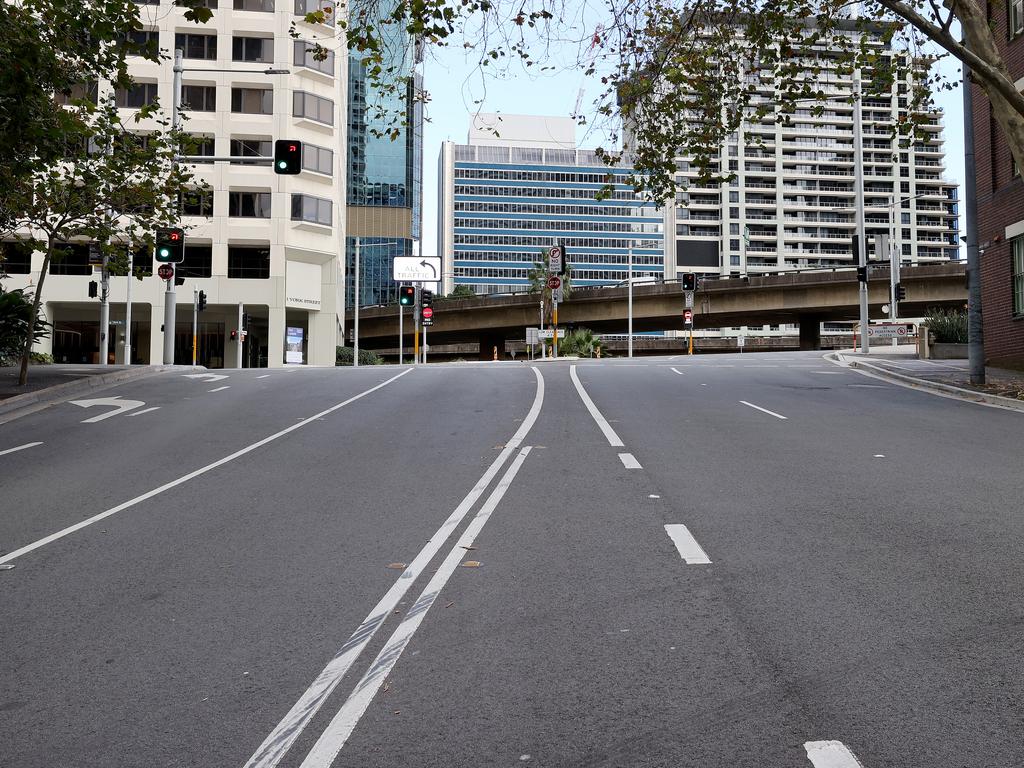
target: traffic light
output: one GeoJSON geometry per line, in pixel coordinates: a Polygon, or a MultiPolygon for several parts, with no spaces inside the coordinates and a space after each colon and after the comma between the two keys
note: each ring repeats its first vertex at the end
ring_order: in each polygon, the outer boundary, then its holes
{"type": "Polygon", "coordinates": [[[897,301],[902,301],[906,299],[906,291],[905,287],[898,283],[897,283],[895,287],[895,297],[897,301]]]}
{"type": "Polygon", "coordinates": [[[432,306],[432,300],[434,295],[432,291],[423,289],[420,296],[421,308],[428,308],[432,306]]]}
{"type": "Polygon", "coordinates": [[[274,170],[276,174],[294,175],[301,173],[302,142],[284,139],[275,141],[274,152],[274,170]]]}
{"type": "Polygon", "coordinates": [[[682,289],[685,291],[695,291],[697,282],[696,273],[690,272],[682,274],[682,289]]]}
{"type": "Polygon", "coordinates": [[[859,282],[864,283],[868,283],[868,269],[866,265],[864,266],[857,266],[857,278],[859,282]]]}
{"type": "Polygon", "coordinates": [[[562,252],[562,265],[561,270],[559,273],[562,277],[569,271],[568,264],[568,256],[566,248],[563,242],[559,242],[559,246],[562,252]]]}
{"type": "Polygon", "coordinates": [[[198,293],[197,306],[197,311],[201,312],[206,308],[207,304],[207,297],[204,291],[200,290],[198,293]]]}
{"type": "Polygon", "coordinates": [[[98,298],[98,283],[95,281],[90,281],[88,287],[88,298],[98,298]]]}
{"type": "Polygon", "coordinates": [[[399,292],[399,304],[402,306],[412,306],[415,302],[415,287],[411,285],[401,285],[399,292]]]}
{"type": "Polygon", "coordinates": [[[242,330],[247,332],[250,328],[251,322],[251,316],[247,313],[243,313],[242,320],[242,330]]]}
{"type": "Polygon", "coordinates": [[[180,228],[161,228],[156,230],[156,240],[155,257],[157,262],[174,263],[181,263],[184,258],[184,230],[180,228]]]}

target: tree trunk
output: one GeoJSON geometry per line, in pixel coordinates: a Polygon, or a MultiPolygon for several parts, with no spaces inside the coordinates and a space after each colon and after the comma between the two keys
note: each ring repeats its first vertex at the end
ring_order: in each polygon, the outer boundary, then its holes
{"type": "Polygon", "coordinates": [[[23,386],[27,383],[29,363],[33,344],[34,328],[41,301],[43,286],[54,248],[54,238],[50,235],[47,242],[47,249],[42,266],[38,284],[34,294],[32,309],[28,322],[25,344],[21,361],[19,380],[19,386],[23,386]]]}

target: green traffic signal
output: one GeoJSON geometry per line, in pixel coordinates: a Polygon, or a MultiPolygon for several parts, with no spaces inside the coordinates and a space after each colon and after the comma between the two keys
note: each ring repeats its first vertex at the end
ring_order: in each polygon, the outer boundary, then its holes
{"type": "Polygon", "coordinates": [[[400,286],[399,302],[401,306],[412,306],[415,302],[415,287],[410,285],[408,286],[400,286]]]}
{"type": "Polygon", "coordinates": [[[181,263],[184,259],[184,230],[180,228],[161,228],[156,231],[156,238],[155,257],[158,262],[171,263],[181,263]]]}
{"type": "Polygon", "coordinates": [[[294,175],[300,173],[302,169],[302,142],[293,140],[276,140],[274,147],[274,171],[278,174],[294,175]]]}

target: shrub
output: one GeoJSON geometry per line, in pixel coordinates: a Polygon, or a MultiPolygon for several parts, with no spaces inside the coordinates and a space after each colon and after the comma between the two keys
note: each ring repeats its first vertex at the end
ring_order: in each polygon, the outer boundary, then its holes
{"type": "Polygon", "coordinates": [[[602,348],[602,342],[594,336],[591,330],[585,328],[581,328],[568,333],[565,338],[559,341],[558,348],[560,356],[596,357],[598,349],[602,348]]]}
{"type": "Polygon", "coordinates": [[[52,355],[46,353],[32,352],[30,356],[30,364],[43,365],[53,364],[54,361],[52,355]]]}
{"type": "MultiPolygon", "coordinates": [[[[354,351],[352,347],[339,347],[336,348],[336,366],[349,366],[353,365],[353,359],[354,351]]],[[[371,350],[360,350],[359,357],[359,365],[379,365],[384,364],[383,358],[375,352],[371,350]]]]}
{"type": "Polygon", "coordinates": [[[932,309],[927,316],[926,323],[933,341],[937,343],[968,343],[968,322],[966,310],[947,309],[932,309]]]}

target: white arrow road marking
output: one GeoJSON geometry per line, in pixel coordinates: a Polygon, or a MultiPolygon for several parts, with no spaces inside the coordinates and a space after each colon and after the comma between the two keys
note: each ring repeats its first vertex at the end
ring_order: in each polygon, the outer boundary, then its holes
{"type": "Polygon", "coordinates": [[[152,407],[144,409],[140,411],[136,411],[135,413],[129,414],[132,418],[133,417],[154,411],[159,409],[161,407],[157,406],[156,407],[152,407]]]}
{"type": "Polygon", "coordinates": [[[141,407],[145,405],[145,401],[129,400],[122,400],[119,395],[113,397],[74,401],[69,401],[73,404],[85,408],[89,408],[95,406],[112,406],[116,409],[103,414],[83,420],[82,423],[95,423],[119,414],[141,407]]]}
{"type": "Polygon", "coordinates": [[[684,375],[684,373],[676,368],[672,366],[671,370],[677,374],[682,375],[684,375]]]}
{"type": "Polygon", "coordinates": [[[689,564],[710,564],[711,562],[707,555],[684,524],[668,524],[664,527],[680,554],[681,558],[689,564]]]}
{"type": "Polygon", "coordinates": [[[863,766],[855,756],[841,741],[816,741],[814,742],[806,742],[804,746],[807,752],[807,757],[816,768],[863,768],[863,766]]]}
{"type": "Polygon", "coordinates": [[[753,404],[747,401],[740,401],[741,403],[759,411],[763,412],[777,418],[786,421],[787,417],[764,408],[753,404]]]}
{"type": "Polygon", "coordinates": [[[265,375],[257,376],[256,379],[261,379],[266,378],[270,376],[271,375],[267,374],[265,375]]]}
{"type": "Polygon", "coordinates": [[[0,456],[12,453],[33,447],[44,444],[41,442],[34,442],[26,444],[20,446],[4,450],[0,450],[0,456]]]}
{"type": "Polygon", "coordinates": [[[206,374],[184,374],[183,377],[191,379],[204,379],[213,382],[228,378],[228,375],[206,374]]]}

